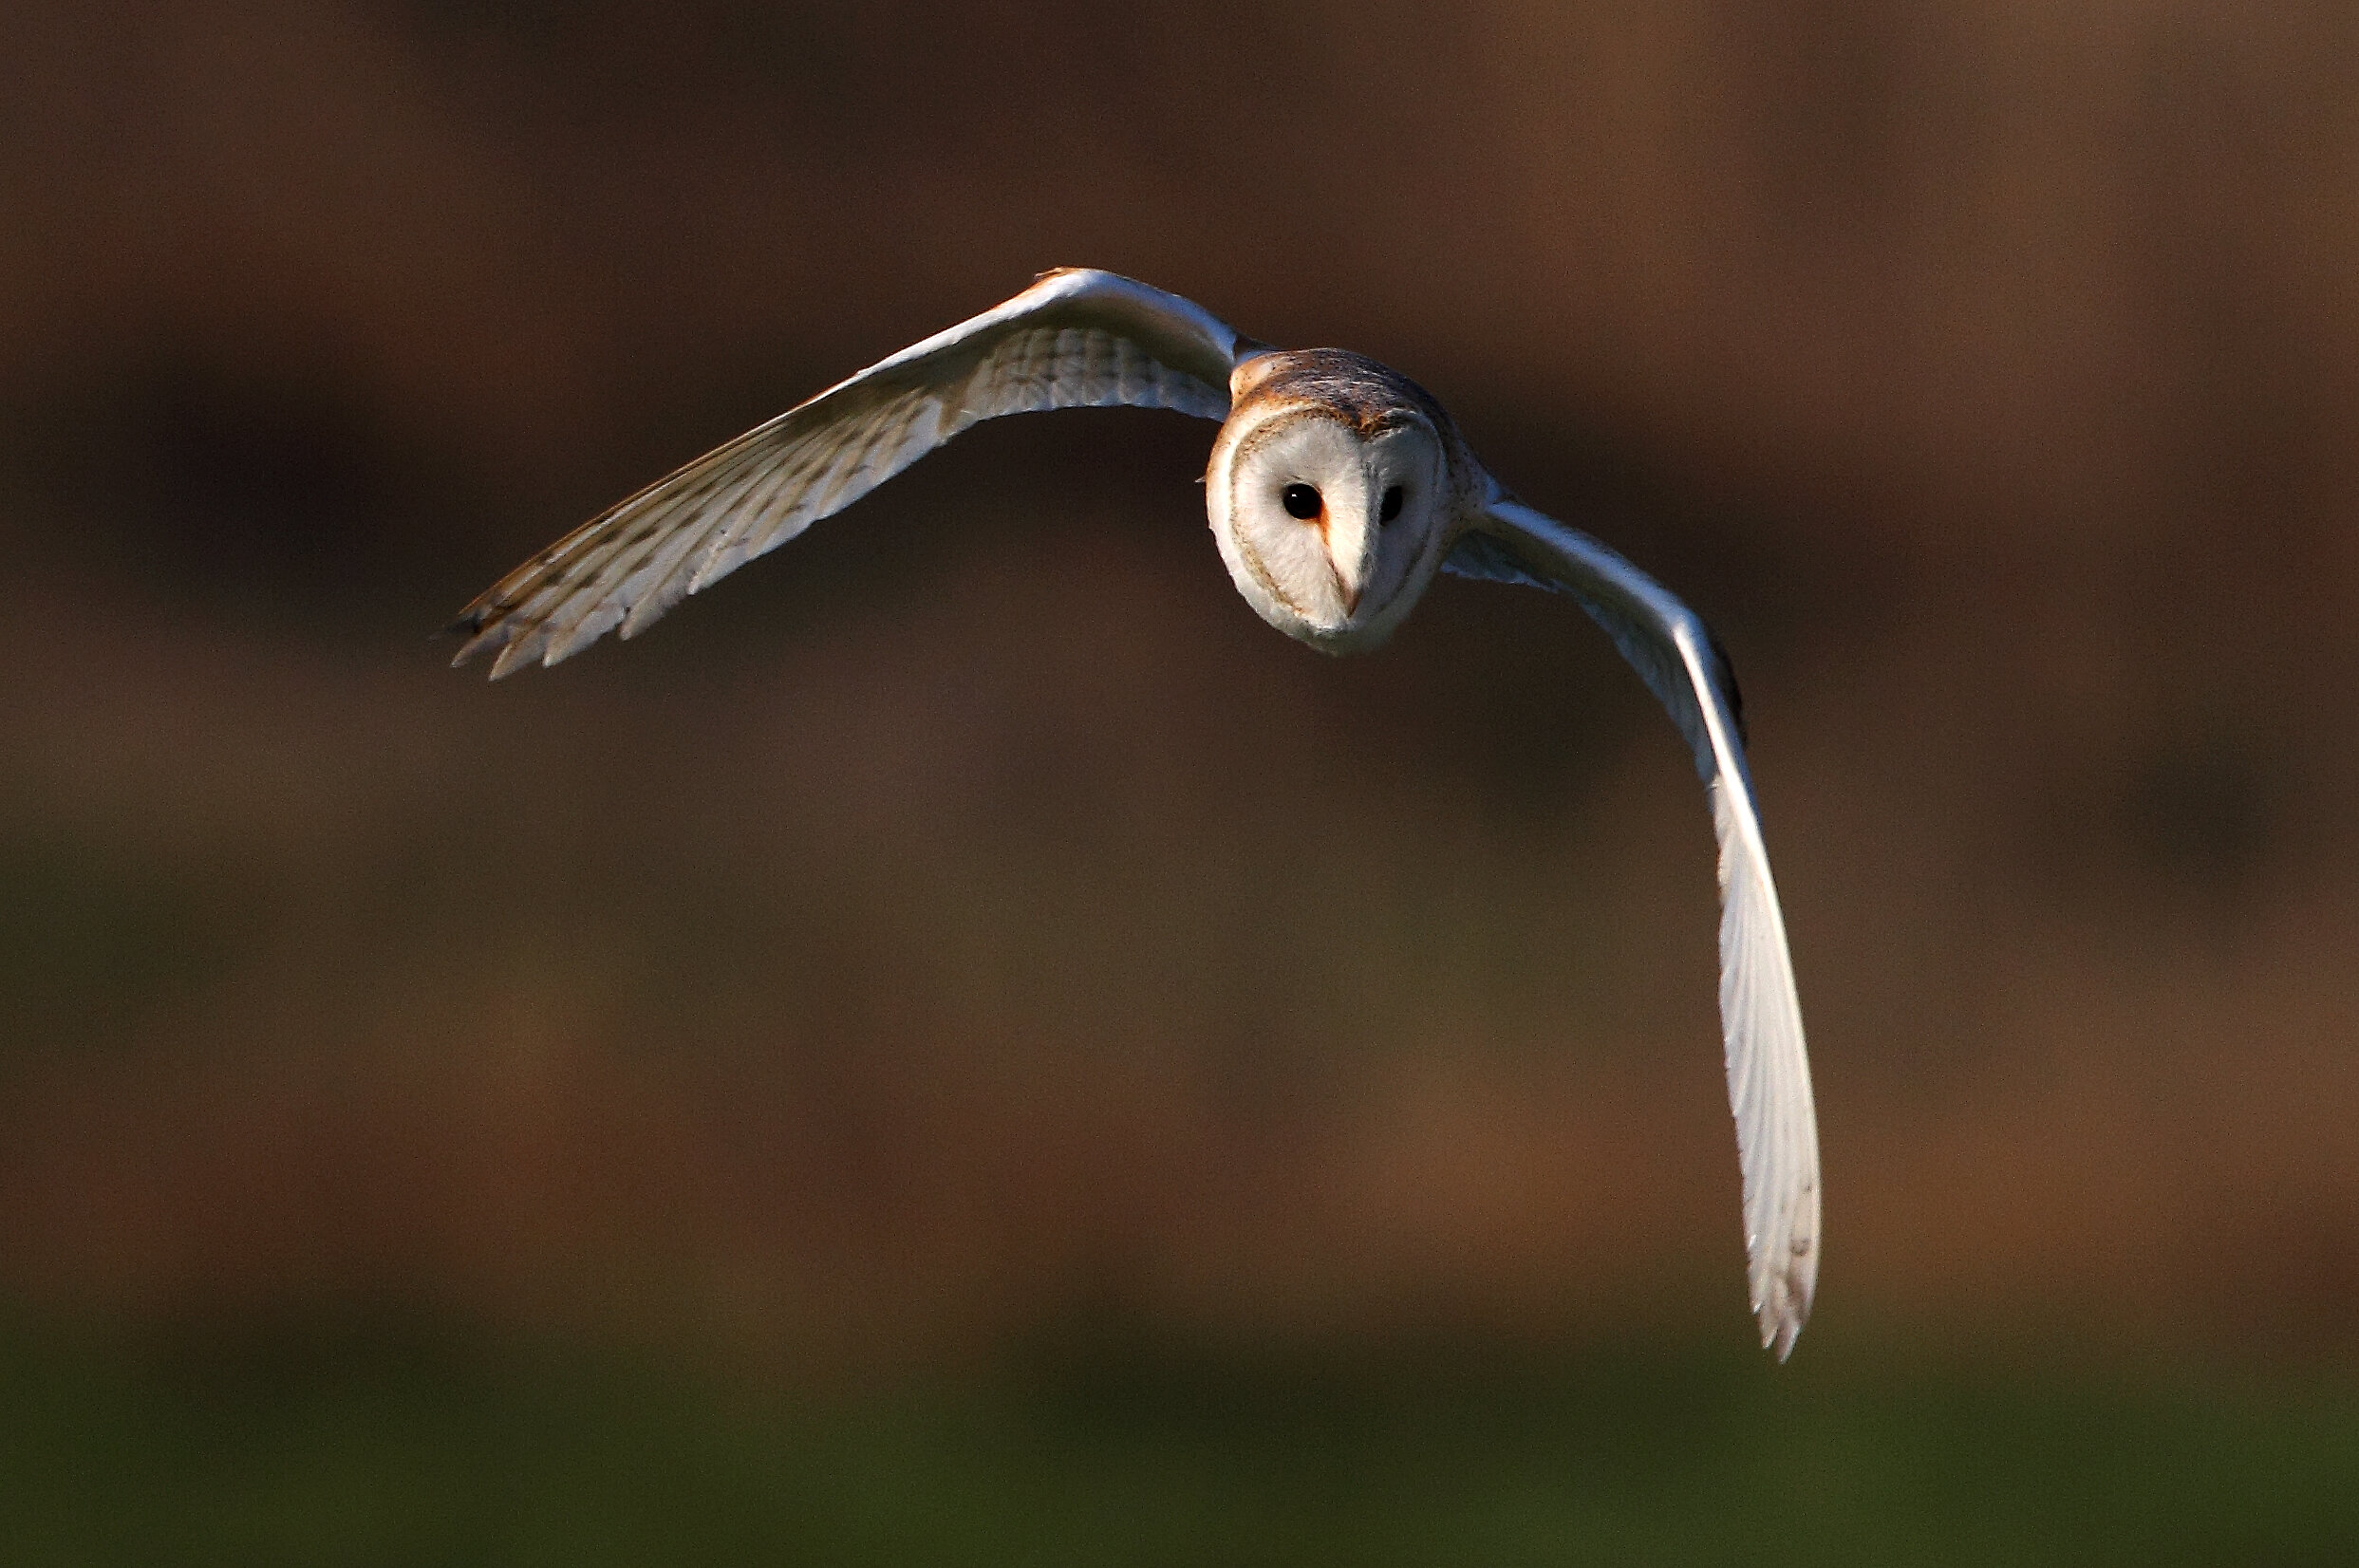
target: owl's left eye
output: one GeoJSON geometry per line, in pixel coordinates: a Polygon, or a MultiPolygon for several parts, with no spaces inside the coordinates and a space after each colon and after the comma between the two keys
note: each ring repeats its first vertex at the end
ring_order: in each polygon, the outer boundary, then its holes
{"type": "Polygon", "coordinates": [[[1379,522],[1389,523],[1398,516],[1404,501],[1404,489],[1397,484],[1387,489],[1381,498],[1379,512],[1379,522]]]}

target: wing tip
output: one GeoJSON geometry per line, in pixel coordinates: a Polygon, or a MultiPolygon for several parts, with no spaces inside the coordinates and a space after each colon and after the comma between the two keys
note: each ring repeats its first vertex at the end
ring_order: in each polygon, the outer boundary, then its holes
{"type": "Polygon", "coordinates": [[[451,660],[451,668],[461,668],[488,654],[497,653],[489,672],[489,679],[496,681],[511,673],[515,664],[506,656],[517,641],[513,625],[504,619],[494,619],[490,611],[472,606],[456,620],[430,635],[429,641],[454,636],[466,638],[451,660]]]}
{"type": "Polygon", "coordinates": [[[470,614],[431,634],[428,641],[436,641],[448,637],[463,637],[467,639],[458,649],[451,660],[451,668],[464,667],[488,651],[498,641],[496,632],[485,633],[478,619],[470,614]]]}
{"type": "MultiPolygon", "coordinates": [[[[516,631],[504,607],[486,596],[469,605],[459,616],[428,636],[428,642],[453,637],[465,639],[451,660],[452,668],[464,667],[486,654],[504,649],[515,640],[516,631]]],[[[509,672],[496,661],[490,677],[497,679],[509,672]]]]}
{"type": "Polygon", "coordinates": [[[1761,1332],[1763,1349],[1771,1351],[1780,1364],[1787,1363],[1810,1314],[1816,1273],[1807,1254],[1796,1257],[1788,1266],[1772,1274],[1764,1292],[1751,1302],[1761,1332]]]}

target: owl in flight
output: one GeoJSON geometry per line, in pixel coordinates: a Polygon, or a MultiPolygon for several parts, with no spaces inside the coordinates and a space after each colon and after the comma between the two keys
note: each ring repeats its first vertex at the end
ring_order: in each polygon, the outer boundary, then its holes
{"type": "Polygon", "coordinates": [[[1565,591],[1603,628],[1685,736],[1709,795],[1719,845],[1721,1007],[1729,1091],[1740,1148],[1751,1299],[1765,1343],[1784,1358],[1807,1318],[1816,1279],[1821,1206],[1815,1114],[1795,981],[1748,772],[1736,683],[1718,642],[1688,607],[1615,551],[1518,501],[1478,463],[1444,409],[1419,386],[1370,359],[1335,349],[1280,350],[1241,335],[1188,300],[1101,271],[1055,270],[1010,301],[884,360],[642,490],[516,568],[469,606],[452,629],[468,637],[458,662],[491,653],[495,679],[530,663],[555,664],[611,630],[630,638],[677,603],[849,505],[980,420],[1076,405],[1169,408],[1220,422],[1204,481],[1211,532],[1238,590],[1266,622],[1301,642],[1338,655],[1376,647],[1402,622],[1439,571],[1565,591]]]}

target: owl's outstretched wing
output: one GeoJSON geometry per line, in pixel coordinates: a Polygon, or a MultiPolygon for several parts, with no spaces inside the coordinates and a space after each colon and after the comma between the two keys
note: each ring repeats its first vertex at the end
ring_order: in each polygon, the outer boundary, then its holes
{"type": "Polygon", "coordinates": [[[1067,269],[1044,274],[1028,289],[996,308],[903,350],[713,451],[616,505],[511,572],[470,605],[451,628],[469,637],[454,663],[495,651],[494,679],[534,661],[553,665],[613,628],[629,638],[679,601],[848,505],[977,421],[1007,414],[1066,407],[1122,405],[1172,409],[1215,420],[1227,417],[1229,373],[1238,358],[1260,347],[1186,299],[1103,271],[1067,269]]]}
{"type": "Polygon", "coordinates": [[[1739,1142],[1751,1302],[1766,1344],[1784,1359],[1808,1315],[1819,1261],[1821,1199],[1815,1111],[1798,999],[1784,925],[1754,805],[1733,675],[1715,639],[1694,612],[1623,557],[1599,542],[1503,495],[1492,499],[1444,564],[1457,574],[1560,588],[1571,593],[1609,635],[1685,735],[1710,794],[1718,840],[1722,897],[1720,999],[1730,1097],[1739,1142]]]}

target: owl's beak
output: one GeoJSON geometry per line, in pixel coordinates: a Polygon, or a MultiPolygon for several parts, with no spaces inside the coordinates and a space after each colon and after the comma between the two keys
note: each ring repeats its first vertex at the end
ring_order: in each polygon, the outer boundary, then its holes
{"type": "Polygon", "coordinates": [[[1374,543],[1375,530],[1369,519],[1339,515],[1329,518],[1322,534],[1339,599],[1347,616],[1355,612],[1372,575],[1375,560],[1374,543]]]}

